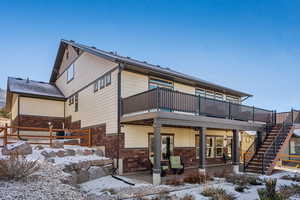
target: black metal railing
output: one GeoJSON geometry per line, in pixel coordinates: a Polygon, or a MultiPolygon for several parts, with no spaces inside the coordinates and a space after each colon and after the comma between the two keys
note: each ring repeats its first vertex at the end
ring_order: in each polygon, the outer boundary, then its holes
{"type": "Polygon", "coordinates": [[[198,115],[223,118],[236,120],[247,121],[255,121],[269,123],[275,123],[276,117],[276,112],[249,106],[213,99],[198,96],[168,89],[164,88],[156,88],[122,99],[122,115],[156,110],[165,111],[173,111],[191,113],[198,115]]]}
{"type": "Polygon", "coordinates": [[[258,139],[256,138],[253,143],[252,143],[248,149],[243,155],[243,158],[244,172],[248,166],[250,162],[254,156],[257,150],[257,143],[258,139]]]}
{"type": "Polygon", "coordinates": [[[278,113],[276,115],[276,123],[280,124],[284,123],[289,124],[295,124],[300,123],[300,112],[299,110],[291,109],[292,110],[288,112],[284,112],[278,113]]]}

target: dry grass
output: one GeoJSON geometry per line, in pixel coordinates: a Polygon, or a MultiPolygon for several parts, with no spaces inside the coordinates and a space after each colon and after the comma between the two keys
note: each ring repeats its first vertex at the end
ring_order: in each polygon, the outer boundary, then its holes
{"type": "Polygon", "coordinates": [[[182,178],[177,177],[173,177],[173,178],[167,180],[166,183],[168,185],[179,186],[184,184],[184,182],[182,178]]]}
{"type": "Polygon", "coordinates": [[[184,182],[186,183],[195,184],[202,184],[208,182],[206,181],[210,181],[214,179],[213,178],[205,174],[197,173],[189,173],[191,174],[187,174],[184,178],[184,182]]]}
{"type": "Polygon", "coordinates": [[[24,157],[15,153],[10,155],[8,159],[4,160],[0,160],[0,179],[5,180],[20,180],[28,177],[35,172],[39,170],[40,166],[40,164],[36,161],[29,161],[24,158],[24,157]]]}
{"type": "Polygon", "coordinates": [[[257,185],[262,185],[263,181],[257,176],[256,175],[238,174],[229,174],[231,175],[227,175],[225,178],[227,182],[240,186],[257,185]]]}
{"type": "Polygon", "coordinates": [[[212,198],[210,199],[212,200],[234,200],[236,199],[235,195],[231,193],[227,193],[224,189],[220,188],[209,187],[205,189],[204,189],[201,194],[204,196],[212,198]]]}

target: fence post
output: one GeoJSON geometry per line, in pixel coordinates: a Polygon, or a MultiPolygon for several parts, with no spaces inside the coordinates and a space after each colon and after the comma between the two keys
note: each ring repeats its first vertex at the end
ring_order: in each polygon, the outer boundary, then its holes
{"type": "Polygon", "coordinates": [[[52,135],[53,137],[52,132],[52,125],[49,126],[50,142],[50,147],[52,147],[52,135]]]}
{"type": "Polygon", "coordinates": [[[91,147],[92,145],[92,141],[91,128],[89,128],[88,131],[88,146],[91,147]]]}
{"type": "Polygon", "coordinates": [[[8,138],[7,140],[8,134],[8,126],[6,122],[4,132],[3,145],[6,146],[8,142],[8,138]]]}

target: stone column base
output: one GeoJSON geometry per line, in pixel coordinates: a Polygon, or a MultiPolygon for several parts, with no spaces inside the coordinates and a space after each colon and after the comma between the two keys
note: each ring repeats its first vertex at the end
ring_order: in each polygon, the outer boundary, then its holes
{"type": "Polygon", "coordinates": [[[202,175],[205,175],[206,173],[206,169],[204,168],[198,168],[198,173],[202,175]]]}
{"type": "Polygon", "coordinates": [[[153,185],[160,185],[161,183],[161,177],[160,173],[153,173],[153,185]]]}
{"type": "Polygon", "coordinates": [[[239,165],[233,165],[233,171],[235,174],[239,174],[240,173],[239,169],[239,165]]]}
{"type": "Polygon", "coordinates": [[[123,175],[123,159],[118,159],[118,173],[119,175],[123,175]]]}

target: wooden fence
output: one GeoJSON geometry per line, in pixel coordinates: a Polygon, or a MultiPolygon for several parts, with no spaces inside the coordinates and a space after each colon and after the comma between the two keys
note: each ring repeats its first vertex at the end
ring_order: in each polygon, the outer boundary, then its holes
{"type": "Polygon", "coordinates": [[[16,141],[11,142],[10,139],[15,139],[19,140],[24,139],[28,140],[28,143],[33,144],[45,145],[49,145],[51,147],[53,143],[53,140],[60,139],[77,139],[79,140],[79,144],[66,143],[66,145],[76,145],[92,147],[92,140],[91,129],[55,129],[50,126],[49,128],[26,127],[16,126],[11,126],[5,125],[4,127],[0,127],[0,137],[3,141],[3,142],[0,146],[1,147],[5,146],[8,144],[15,143],[16,141]],[[19,131],[23,131],[42,132],[48,133],[48,135],[43,135],[38,133],[36,134],[28,134],[24,133],[20,134],[19,131]],[[50,142],[31,142],[27,139],[31,139],[29,138],[34,139],[47,140],[50,142]],[[72,135],[64,135],[62,136],[54,134],[59,132],[69,133],[72,135]],[[3,136],[1,136],[2,131],[3,132],[3,136]],[[14,131],[9,131],[9,130],[13,130],[14,131]]]}

